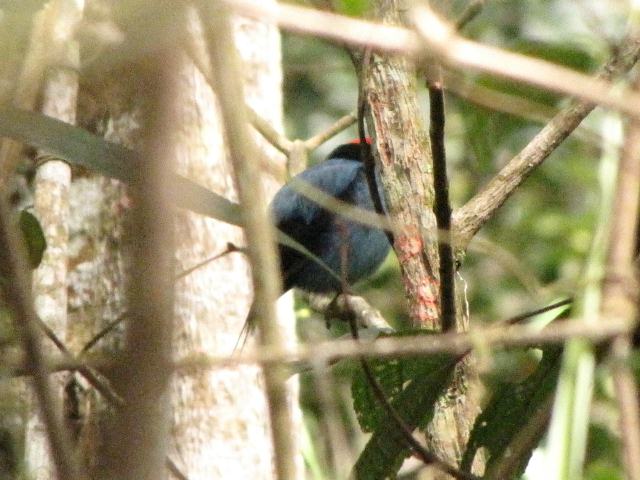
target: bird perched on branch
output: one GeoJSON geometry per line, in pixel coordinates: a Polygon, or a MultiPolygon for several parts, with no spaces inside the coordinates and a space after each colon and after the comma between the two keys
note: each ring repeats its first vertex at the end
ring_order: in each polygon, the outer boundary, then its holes
{"type": "MultiPolygon", "coordinates": [[[[303,192],[307,184],[338,200],[375,213],[373,200],[370,192],[362,157],[363,145],[357,140],[351,143],[340,145],[329,154],[326,160],[298,174],[277,192],[270,206],[271,213],[277,228],[304,247],[310,253],[303,253],[279,242],[280,267],[283,284],[283,293],[295,287],[313,293],[338,293],[358,281],[374,273],[387,256],[390,246],[386,233],[382,229],[356,222],[307,198],[303,192]]],[[[242,334],[248,333],[253,328],[255,313],[252,307],[242,334]]],[[[376,183],[380,197],[384,198],[377,174],[376,183]]]]}
{"type": "MultiPolygon", "coordinates": [[[[357,142],[340,145],[329,154],[326,160],[300,173],[278,191],[271,204],[271,211],[277,228],[298,242],[322,261],[324,265],[287,246],[279,244],[280,262],[284,291],[294,288],[321,293],[342,291],[343,281],[350,285],[374,273],[386,257],[390,247],[386,234],[380,229],[358,223],[324,207],[306,197],[301,191],[305,185],[300,180],[343,202],[370,211],[375,211],[365,172],[365,167],[361,160],[363,146],[357,142]],[[334,273],[327,272],[326,266],[334,273]]],[[[382,199],[381,186],[377,188],[382,199]]]]}

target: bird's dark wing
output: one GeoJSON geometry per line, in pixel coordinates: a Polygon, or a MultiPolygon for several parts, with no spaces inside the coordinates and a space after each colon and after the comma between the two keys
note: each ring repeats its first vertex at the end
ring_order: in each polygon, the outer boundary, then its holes
{"type": "MultiPolygon", "coordinates": [[[[296,228],[310,228],[314,230],[319,230],[323,228],[322,218],[324,209],[298,192],[290,185],[285,185],[276,195],[271,205],[271,209],[276,226],[296,239],[296,228]]],[[[362,164],[355,161],[347,161],[340,159],[332,159],[321,163],[303,172],[296,177],[336,198],[343,198],[346,193],[362,168],[362,164]]]]}
{"type": "MultiPolygon", "coordinates": [[[[305,246],[313,253],[317,255],[319,251],[322,234],[328,230],[334,214],[328,211],[296,191],[289,185],[285,185],[276,195],[271,205],[271,209],[276,226],[283,232],[305,246]]],[[[341,159],[330,159],[303,172],[297,177],[330,195],[340,199],[347,196],[362,167],[362,163],[341,159]]],[[[285,290],[292,286],[291,279],[296,277],[298,270],[304,267],[310,260],[300,253],[281,245],[280,249],[281,265],[285,290]]]]}

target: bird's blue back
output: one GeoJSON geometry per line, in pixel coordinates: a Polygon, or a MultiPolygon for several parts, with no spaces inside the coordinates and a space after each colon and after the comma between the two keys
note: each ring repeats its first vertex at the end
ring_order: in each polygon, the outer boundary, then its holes
{"type": "MultiPolygon", "coordinates": [[[[296,191],[288,183],[276,194],[271,205],[271,210],[277,227],[303,245],[333,270],[339,278],[345,277],[346,283],[350,285],[371,274],[378,268],[388,253],[390,247],[386,235],[382,230],[365,226],[347,219],[323,208],[296,191]],[[343,262],[347,267],[345,274],[341,273],[343,262]],[[343,261],[346,253],[347,262],[343,261]]],[[[344,158],[331,158],[301,173],[296,177],[338,199],[371,211],[375,210],[371,199],[363,165],[360,161],[344,158]]],[[[280,245],[281,268],[285,290],[295,287],[314,292],[329,292],[342,290],[341,282],[313,260],[290,248],[280,245]]]]}

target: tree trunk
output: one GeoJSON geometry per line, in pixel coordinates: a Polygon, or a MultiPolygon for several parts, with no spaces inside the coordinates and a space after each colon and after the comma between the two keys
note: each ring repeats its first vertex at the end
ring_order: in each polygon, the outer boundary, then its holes
{"type": "MultiPolygon", "coordinates": [[[[169,457],[190,480],[224,478],[274,478],[270,430],[260,368],[256,366],[218,370],[201,369],[175,373],[171,384],[172,422],[169,457]]],[[[129,201],[123,186],[105,179],[81,179],[75,182],[73,193],[77,208],[71,234],[76,243],[72,274],[70,304],[75,313],[77,336],[86,340],[103,325],[119,316],[125,309],[123,302],[122,218],[129,201]]],[[[231,355],[249,308],[251,290],[247,263],[241,253],[231,253],[204,265],[176,281],[173,355],[177,359],[200,353],[231,355]]],[[[202,42],[202,32],[194,11],[190,10],[184,18],[188,39],[179,55],[179,66],[175,72],[180,108],[177,140],[174,151],[177,172],[233,200],[236,196],[225,148],[224,131],[213,91],[197,55],[202,42]]],[[[280,38],[276,28],[253,22],[237,20],[235,27],[237,45],[244,62],[245,91],[249,105],[278,129],[282,129],[280,38]]],[[[141,121],[139,101],[146,93],[137,73],[144,65],[132,64],[91,79],[92,97],[110,115],[104,129],[107,138],[136,148],[141,121]]],[[[239,228],[185,211],[179,211],[175,218],[177,274],[225,250],[228,243],[243,245],[242,232],[239,228]]],[[[109,475],[102,471],[106,461],[102,456],[102,423],[111,411],[92,392],[86,402],[89,415],[81,439],[94,476],[109,475]]],[[[285,300],[282,319],[291,337],[294,331],[291,302],[285,300]]],[[[291,406],[297,411],[297,379],[291,382],[291,406]]],[[[273,149],[261,142],[264,154],[284,163],[273,149]]],[[[299,478],[303,477],[303,464],[300,456],[297,460],[299,478]]],[[[117,347],[119,339],[111,335],[110,348],[117,347]]],[[[275,181],[267,180],[270,192],[274,193],[275,181]]],[[[298,411],[295,430],[300,430],[300,415],[298,411]]],[[[129,28],[141,29],[143,25],[132,23],[129,28]]]]}
{"type": "MultiPolygon", "coordinates": [[[[369,65],[364,66],[362,79],[369,127],[375,141],[389,213],[404,228],[394,236],[394,248],[400,263],[411,319],[417,328],[442,329],[440,316],[437,233],[435,217],[433,213],[433,166],[429,140],[418,102],[415,65],[403,58],[371,54],[369,65]]],[[[468,396],[469,383],[474,376],[469,359],[458,364],[452,385],[439,401],[432,421],[427,429],[428,448],[440,458],[452,465],[459,465],[474,419],[479,411],[476,398],[468,396]]],[[[401,0],[379,0],[375,3],[376,17],[386,23],[401,24],[401,0]]],[[[468,321],[458,308],[457,329],[466,330],[468,321]]],[[[450,478],[445,474],[435,472],[433,478],[450,478]]]]}

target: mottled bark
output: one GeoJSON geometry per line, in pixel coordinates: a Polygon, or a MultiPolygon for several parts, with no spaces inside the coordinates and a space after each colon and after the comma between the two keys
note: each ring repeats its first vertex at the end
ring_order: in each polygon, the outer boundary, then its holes
{"type": "MultiPolygon", "coordinates": [[[[67,221],[71,170],[67,163],[47,156],[45,152],[40,152],[35,180],[34,209],[44,232],[47,244],[41,264],[33,275],[33,293],[36,312],[43,322],[62,339],[66,338],[67,324],[67,267],[68,233],[67,221]]],[[[49,24],[48,37],[39,48],[43,49],[47,44],[58,56],[49,59],[53,63],[45,70],[41,107],[42,113],[75,125],[78,85],[78,74],[72,69],[79,66],[79,47],[73,37],[82,13],[82,6],[76,2],[64,1],[50,4],[47,20],[49,24]]],[[[31,395],[25,434],[25,467],[30,477],[36,480],[47,480],[55,477],[55,469],[49,452],[47,436],[34,399],[31,395]]],[[[69,374],[59,374],[51,377],[56,396],[61,400],[64,384],[69,374]]],[[[45,342],[44,347],[46,354],[56,353],[57,349],[51,342],[45,342]]],[[[43,58],[39,69],[47,66],[43,58]]]]}
{"type": "MultiPolygon", "coordinates": [[[[177,373],[171,383],[172,425],[169,456],[189,479],[242,478],[274,478],[271,439],[260,368],[245,366],[231,369],[189,371],[177,373]]],[[[72,223],[77,236],[70,299],[78,316],[87,321],[76,333],[83,341],[102,324],[117,317],[123,310],[122,213],[128,210],[129,200],[120,184],[104,180],[80,179],[76,184],[78,201],[84,197],[81,217],[72,223]]],[[[249,308],[251,289],[247,262],[237,251],[201,267],[176,282],[173,356],[178,358],[203,352],[230,356],[249,308]]],[[[237,199],[226,152],[224,133],[215,96],[206,75],[194,65],[189,49],[176,40],[173,44],[178,51],[178,64],[174,72],[176,85],[176,138],[172,153],[177,172],[231,199],[237,199]]],[[[239,19],[235,25],[236,42],[244,63],[245,91],[249,105],[276,128],[282,130],[280,43],[277,28],[239,19]]],[[[140,64],[122,66],[116,71],[89,79],[94,97],[110,115],[104,126],[107,138],[136,148],[140,124],[145,121],[137,106],[146,93],[138,75],[140,64]]],[[[177,274],[226,249],[228,241],[241,246],[244,241],[240,228],[186,211],[178,211],[175,220],[177,274]]],[[[81,439],[91,452],[88,457],[97,476],[101,469],[101,416],[91,414],[81,439]]],[[[188,39],[201,46],[201,29],[194,12],[189,10],[186,30],[188,39]]],[[[282,318],[290,339],[294,337],[290,298],[282,306],[282,318]]],[[[297,408],[297,379],[292,379],[290,397],[297,419],[293,432],[300,432],[300,414],[297,408]]],[[[260,140],[261,152],[284,164],[284,158],[260,140]]],[[[90,409],[110,413],[103,403],[90,400],[90,409]]],[[[303,476],[302,458],[298,455],[295,461],[299,479],[303,476]]],[[[104,345],[117,346],[117,336],[111,335],[104,345]]],[[[276,184],[273,180],[266,180],[267,189],[273,194],[276,184]]]]}
{"type": "MultiPolygon", "coordinates": [[[[429,140],[418,103],[415,66],[407,59],[395,56],[382,56],[372,52],[370,64],[364,66],[362,81],[367,104],[367,118],[370,132],[375,138],[376,154],[381,170],[389,214],[404,230],[394,236],[394,247],[400,263],[411,319],[416,327],[438,329],[442,327],[440,318],[437,231],[434,213],[433,171],[429,140]]],[[[470,360],[458,364],[454,380],[446,393],[439,400],[433,420],[427,429],[428,448],[448,463],[458,465],[478,409],[476,401],[468,395],[469,383],[473,376],[470,360]]],[[[399,0],[378,0],[375,5],[377,18],[388,24],[402,23],[399,0]]],[[[468,320],[459,314],[457,320],[458,330],[465,330],[468,320]]],[[[436,478],[449,478],[444,473],[435,473],[436,478]]]]}
{"type": "MultiPolygon", "coordinates": [[[[174,387],[174,433],[176,456],[190,478],[273,478],[272,451],[266,402],[263,394],[261,373],[258,367],[246,366],[218,371],[204,371],[176,376],[174,387]]],[[[251,284],[245,259],[240,253],[232,253],[195,271],[177,284],[177,329],[176,358],[199,351],[231,354],[245,318],[251,298],[251,284]]],[[[185,132],[191,132],[185,139],[178,160],[178,172],[230,198],[236,197],[229,163],[225,155],[223,129],[215,96],[205,78],[190,62],[186,62],[182,75],[185,132]]],[[[282,128],[280,52],[278,31],[272,27],[239,19],[235,24],[236,43],[244,64],[246,98],[250,106],[273,125],[282,128]]],[[[183,211],[178,218],[178,270],[186,269],[214,253],[224,251],[228,242],[243,244],[242,232],[238,228],[183,211]]],[[[284,160],[274,149],[261,142],[265,154],[284,160]]],[[[297,396],[296,380],[292,381],[292,402],[297,396]]],[[[302,477],[301,457],[297,457],[298,476],[302,477]]],[[[273,194],[275,184],[270,180],[267,188],[273,194]]],[[[293,332],[290,314],[287,331],[293,332]]],[[[294,431],[299,431],[299,414],[294,431]]]]}

